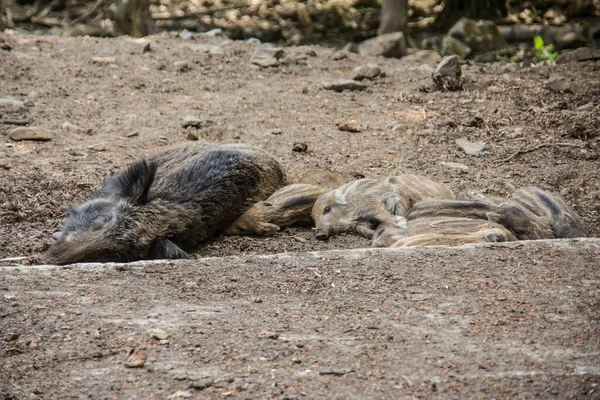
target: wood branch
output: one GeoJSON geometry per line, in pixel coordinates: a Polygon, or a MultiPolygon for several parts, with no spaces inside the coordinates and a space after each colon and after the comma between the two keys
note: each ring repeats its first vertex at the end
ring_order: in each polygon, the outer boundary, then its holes
{"type": "Polygon", "coordinates": [[[581,145],[572,143],[560,142],[555,143],[544,143],[534,146],[530,148],[519,150],[508,157],[504,159],[498,161],[499,164],[503,164],[508,162],[514,158],[520,155],[536,151],[543,148],[548,147],[567,147],[578,148],[582,148],[585,146],[581,145]]]}
{"type": "Polygon", "coordinates": [[[71,21],[71,25],[74,25],[83,21],[87,20],[102,4],[106,0],[98,0],[91,6],[80,16],[71,21]]]}

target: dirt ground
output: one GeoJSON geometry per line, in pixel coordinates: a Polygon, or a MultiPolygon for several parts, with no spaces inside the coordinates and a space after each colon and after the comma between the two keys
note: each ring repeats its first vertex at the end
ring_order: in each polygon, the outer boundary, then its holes
{"type": "Polygon", "coordinates": [[[578,239],[449,248],[369,249],[253,256],[234,256],[185,261],[140,262],[131,264],[82,264],[65,267],[4,267],[0,288],[5,293],[1,313],[4,340],[1,344],[0,390],[4,399],[107,398],[165,399],[169,398],[339,398],[439,398],[598,399],[600,387],[600,298],[600,239],[578,239]],[[121,364],[134,347],[147,356],[144,368],[127,369],[121,364]]]}
{"type": "MultiPolygon", "coordinates": [[[[418,249],[416,255],[393,251],[385,263],[370,253],[350,262],[345,252],[327,256],[331,263],[295,264],[294,258],[309,259],[305,252],[369,247],[368,240],[346,234],[325,242],[315,241],[311,229],[288,229],[271,238],[220,237],[199,250],[195,262],[146,264],[134,267],[23,268],[21,274],[7,261],[0,270],[2,336],[15,330],[23,337],[14,342],[0,338],[1,382],[7,398],[101,397],[164,397],[195,382],[175,373],[215,376],[215,385],[192,396],[277,397],[435,397],[550,397],[595,398],[598,392],[598,249],[576,245],[555,251],[553,245],[517,245],[516,250],[470,250],[418,249]],[[120,364],[125,354],[106,355],[125,346],[145,348],[150,354],[148,369],[124,370],[120,364]],[[149,325],[164,326],[176,338],[164,345],[142,336],[149,325]],[[451,293],[422,301],[409,298],[444,292],[442,276],[450,280],[451,293]],[[336,291],[331,276],[342,276],[348,290],[336,291]],[[403,304],[400,310],[384,310],[387,297],[403,304]],[[86,358],[92,348],[107,354],[98,360],[86,358]],[[260,336],[262,331],[276,331],[284,340],[260,336]],[[330,368],[343,372],[342,376],[318,374],[330,368]],[[251,257],[286,252],[291,256],[251,257]],[[100,328],[100,341],[89,337],[100,328]],[[174,308],[186,318],[170,315],[174,308]],[[571,305],[566,316],[560,307],[571,305]],[[521,352],[519,343],[530,346],[521,352]]],[[[143,39],[64,38],[3,32],[0,40],[13,50],[0,50],[0,96],[27,102],[20,109],[0,108],[0,258],[27,257],[17,262],[28,265],[50,245],[50,235],[60,229],[67,210],[87,198],[110,173],[163,146],[184,142],[189,134],[207,142],[244,142],[259,145],[279,157],[288,171],[319,167],[380,178],[398,171],[425,174],[459,192],[472,189],[503,196],[520,186],[535,185],[562,194],[588,224],[592,237],[600,234],[600,62],[533,67],[504,64],[463,65],[464,90],[455,92],[431,91],[433,67],[413,61],[365,57],[349,53],[346,58],[331,57],[337,50],[318,46],[286,47],[287,62],[271,68],[254,67],[248,60],[258,44],[196,34],[185,40],[167,33],[143,39]],[[322,87],[337,78],[350,77],[354,67],[374,61],[385,72],[362,91],[335,92],[322,87]],[[50,130],[54,137],[48,142],[12,141],[7,134],[22,121],[50,130]],[[482,154],[467,156],[454,141],[463,138],[487,143],[482,154]],[[555,74],[571,82],[576,93],[553,92],[545,82],[555,74]],[[180,123],[185,116],[199,116],[208,127],[183,129],[180,123]],[[150,41],[150,52],[143,54],[137,50],[141,41],[150,41]],[[306,143],[308,151],[292,152],[295,143],[306,143]],[[359,127],[360,132],[340,131],[343,124],[359,127]]]]}

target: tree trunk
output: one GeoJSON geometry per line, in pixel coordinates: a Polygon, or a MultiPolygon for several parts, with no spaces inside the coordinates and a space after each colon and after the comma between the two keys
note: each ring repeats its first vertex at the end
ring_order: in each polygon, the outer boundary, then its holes
{"type": "Polygon", "coordinates": [[[474,19],[485,19],[494,21],[507,16],[507,12],[506,0],[446,0],[444,7],[437,19],[435,26],[437,30],[443,31],[447,30],[462,17],[466,17],[474,19]]]}
{"type": "Polygon", "coordinates": [[[134,37],[140,37],[148,35],[148,25],[150,21],[149,0],[130,0],[130,12],[131,28],[130,35],[134,37]]]}
{"type": "Polygon", "coordinates": [[[408,0],[383,0],[381,11],[379,34],[383,34],[400,31],[407,33],[408,7],[408,0]]]}

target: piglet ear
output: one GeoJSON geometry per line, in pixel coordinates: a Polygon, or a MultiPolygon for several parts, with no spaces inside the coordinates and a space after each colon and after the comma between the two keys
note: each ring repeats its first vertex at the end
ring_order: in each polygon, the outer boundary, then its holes
{"type": "Polygon", "coordinates": [[[105,197],[112,197],[117,200],[124,199],[135,205],[143,204],[148,202],[148,194],[153,182],[155,178],[157,167],[156,163],[141,160],[131,165],[123,171],[118,173],[106,181],[98,193],[105,197]]]}
{"type": "Polygon", "coordinates": [[[147,259],[191,259],[191,256],[170,240],[166,239],[157,239],[152,245],[148,254],[147,259]]]}

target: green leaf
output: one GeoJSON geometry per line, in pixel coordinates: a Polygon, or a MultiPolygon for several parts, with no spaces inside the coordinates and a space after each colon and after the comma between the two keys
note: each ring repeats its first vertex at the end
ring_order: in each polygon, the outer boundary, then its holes
{"type": "Polygon", "coordinates": [[[536,50],[541,50],[544,46],[544,42],[541,36],[537,35],[538,36],[534,36],[533,41],[534,39],[534,46],[536,50]]]}

